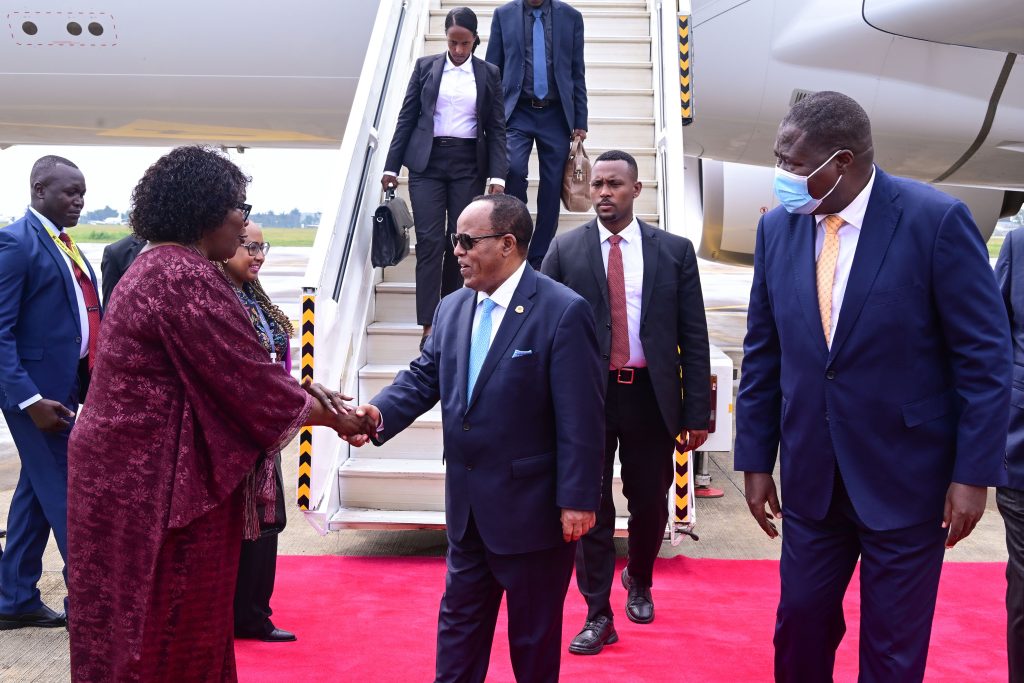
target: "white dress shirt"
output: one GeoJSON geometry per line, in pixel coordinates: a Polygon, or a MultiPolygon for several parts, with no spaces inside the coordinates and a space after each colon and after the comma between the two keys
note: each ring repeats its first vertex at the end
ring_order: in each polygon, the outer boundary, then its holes
{"type": "MultiPolygon", "coordinates": [[[[71,259],[64,252],[58,248],[66,264],[74,285],[79,312],[81,331],[80,359],[88,355],[89,345],[89,335],[88,314],[82,291],[75,275],[71,259]]],[[[30,206],[30,211],[35,215],[50,234],[55,237],[62,231],[47,218],[30,206]]],[[[23,410],[41,399],[41,395],[37,394],[19,404],[19,408],[23,410]]]]}
{"type": "MultiPolygon", "coordinates": [[[[846,222],[839,228],[839,251],[832,291],[832,305],[831,328],[829,338],[829,348],[834,338],[849,277],[875,176],[874,167],[869,181],[862,191],[842,210],[836,214],[846,222]]],[[[830,214],[815,214],[816,227],[815,250],[815,261],[819,257],[824,244],[825,232],[824,219],[830,214]]]]}
{"type": "MultiPolygon", "coordinates": [[[[509,306],[513,295],[520,282],[526,266],[525,260],[515,272],[511,275],[489,296],[483,292],[477,292],[477,313],[479,313],[479,307],[484,299],[491,298],[495,305],[491,312],[491,335],[488,346],[493,341],[509,306]]],[[[480,316],[475,314],[473,319],[472,332],[474,336],[480,324],[480,316]]]]}
{"type": "MultiPolygon", "coordinates": [[[[642,302],[644,265],[643,260],[642,235],[637,219],[634,217],[628,226],[617,234],[623,239],[619,244],[623,262],[630,357],[627,366],[632,367],[646,367],[646,361],[639,336],[642,302]]],[[[607,276],[608,262],[611,245],[608,240],[613,234],[602,225],[600,219],[597,222],[605,271],[607,276]]]]}
{"type": "MultiPolygon", "coordinates": [[[[448,137],[474,139],[477,137],[477,113],[476,109],[477,87],[471,57],[457,67],[451,60],[450,55],[447,51],[433,117],[433,137],[448,137]]],[[[505,187],[505,180],[500,178],[489,178],[486,183],[505,187]]],[[[385,175],[397,176],[397,172],[385,170],[385,175]]]]}

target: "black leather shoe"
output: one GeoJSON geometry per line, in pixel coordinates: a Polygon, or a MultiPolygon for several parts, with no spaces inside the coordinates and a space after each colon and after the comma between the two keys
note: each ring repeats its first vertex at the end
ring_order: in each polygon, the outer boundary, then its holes
{"type": "Polygon", "coordinates": [[[585,655],[595,655],[602,651],[604,645],[618,643],[618,636],[611,619],[602,615],[594,620],[588,620],[579,634],[574,637],[570,644],[568,649],[570,653],[585,655]]]}
{"type": "Polygon", "coordinates": [[[651,623],[654,619],[654,607],[650,587],[637,585],[628,573],[628,569],[624,568],[621,577],[623,586],[627,589],[626,613],[628,618],[635,623],[642,624],[651,623]]]}
{"type": "Polygon", "coordinates": [[[259,640],[265,642],[292,642],[297,640],[295,634],[276,627],[269,632],[258,633],[252,634],[235,632],[235,639],[248,639],[259,640]]]}
{"type": "Polygon", "coordinates": [[[0,538],[5,538],[6,536],[6,530],[2,528],[0,528],[0,538]]]}
{"type": "Polygon", "coordinates": [[[64,612],[57,612],[44,605],[38,609],[31,612],[16,614],[0,614],[0,630],[12,630],[27,627],[39,627],[44,628],[65,627],[67,622],[64,612]]]}

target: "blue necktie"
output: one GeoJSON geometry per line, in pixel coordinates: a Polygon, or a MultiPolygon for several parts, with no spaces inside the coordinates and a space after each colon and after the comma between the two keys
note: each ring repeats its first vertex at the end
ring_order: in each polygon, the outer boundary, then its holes
{"type": "Polygon", "coordinates": [[[492,325],[491,314],[496,304],[492,299],[486,298],[481,302],[480,319],[476,330],[472,338],[469,361],[467,400],[472,397],[474,387],[490,346],[492,325]]]}
{"type": "Polygon", "coordinates": [[[542,10],[538,8],[531,11],[535,19],[533,26],[533,62],[534,94],[537,99],[546,99],[548,91],[544,29],[542,18],[542,10]]]}

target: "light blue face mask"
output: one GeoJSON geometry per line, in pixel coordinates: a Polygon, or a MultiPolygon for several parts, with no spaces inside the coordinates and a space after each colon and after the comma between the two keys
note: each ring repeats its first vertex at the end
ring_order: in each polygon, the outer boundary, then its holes
{"type": "Polygon", "coordinates": [[[788,212],[796,214],[813,214],[820,205],[832,192],[837,187],[843,176],[841,174],[831,189],[818,199],[813,198],[810,194],[808,188],[809,178],[819,171],[833,159],[836,155],[845,150],[837,150],[816,169],[807,176],[800,176],[784,170],[780,166],[775,166],[774,191],[780,202],[788,212]]]}

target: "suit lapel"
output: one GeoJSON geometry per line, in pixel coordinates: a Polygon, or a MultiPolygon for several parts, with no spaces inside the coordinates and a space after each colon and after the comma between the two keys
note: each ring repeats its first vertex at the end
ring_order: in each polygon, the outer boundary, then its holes
{"type": "MultiPolygon", "coordinates": [[[[471,408],[499,361],[505,357],[509,347],[530,313],[533,305],[532,299],[536,291],[536,273],[528,264],[513,295],[482,366],[467,407],[467,411],[471,408]],[[522,313],[516,310],[522,306],[522,313]]],[[[468,349],[466,355],[468,363],[468,349]]]]}
{"type": "Polygon", "coordinates": [[[818,307],[814,249],[815,227],[813,216],[787,214],[789,221],[789,253],[798,300],[811,334],[818,338],[821,351],[827,353],[828,349],[822,327],[821,314],[818,307]]]}
{"type": "Polygon", "coordinates": [[[477,138],[482,137],[482,113],[489,110],[485,103],[487,84],[484,62],[476,57],[471,57],[476,87],[476,115],[478,131],[477,138]]]}
{"type": "Polygon", "coordinates": [[[638,220],[640,228],[643,259],[643,273],[641,319],[641,324],[645,319],[653,291],[659,260],[659,252],[658,231],[652,227],[638,220]]]}
{"type": "Polygon", "coordinates": [[[561,10],[561,5],[552,0],[550,9],[551,15],[551,40],[552,44],[551,49],[551,62],[553,66],[553,73],[558,74],[556,63],[557,57],[560,53],[560,33],[558,29],[560,24],[559,22],[561,10]]]}
{"type": "Polygon", "coordinates": [[[455,361],[456,371],[456,382],[458,394],[461,399],[461,407],[468,407],[469,398],[466,394],[468,382],[468,358],[472,341],[472,326],[475,309],[477,305],[476,293],[471,290],[466,290],[469,294],[456,313],[456,357],[455,361]]]}
{"type": "Polygon", "coordinates": [[[608,309],[607,276],[601,249],[601,238],[596,219],[584,225],[585,229],[581,236],[583,240],[586,258],[589,263],[595,279],[596,288],[607,310],[608,309]]]}
{"type": "MultiPolygon", "coordinates": [[[[36,232],[43,245],[43,249],[48,253],[61,276],[65,286],[65,292],[69,305],[75,312],[73,318],[81,333],[80,326],[81,322],[78,313],[78,303],[75,289],[76,285],[62,254],[54,242],[51,234],[30,210],[26,215],[26,219],[36,232]]],[[[88,263],[90,270],[90,274],[95,285],[95,276],[91,271],[91,267],[88,263]]]]}
{"type": "Polygon", "coordinates": [[[439,90],[444,67],[446,60],[447,51],[437,55],[431,67],[429,87],[424,88],[424,92],[426,96],[426,109],[432,117],[435,112],[437,99],[439,94],[439,90]]]}
{"type": "Polygon", "coordinates": [[[849,335],[861,311],[877,275],[898,224],[902,209],[894,186],[880,169],[876,169],[875,183],[870,196],[843,300],[836,331],[829,356],[834,358],[849,335]]]}

